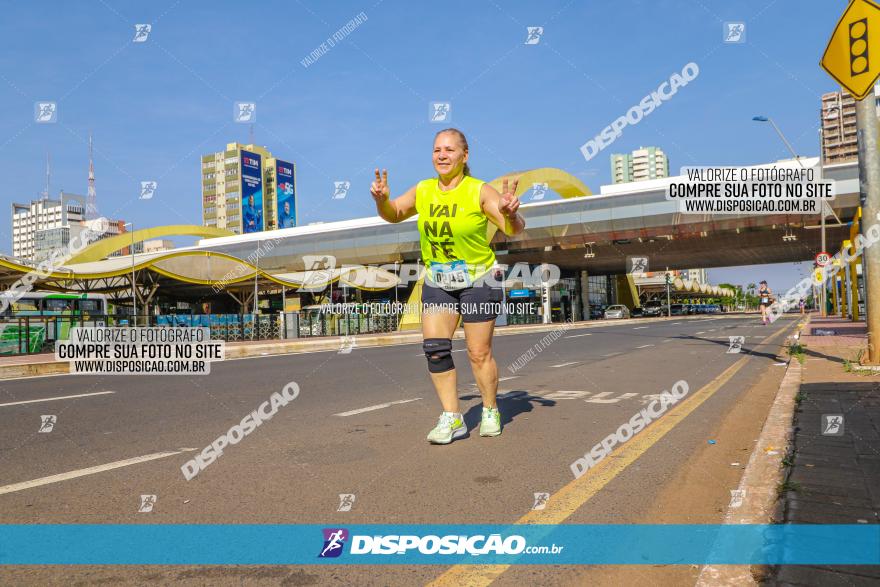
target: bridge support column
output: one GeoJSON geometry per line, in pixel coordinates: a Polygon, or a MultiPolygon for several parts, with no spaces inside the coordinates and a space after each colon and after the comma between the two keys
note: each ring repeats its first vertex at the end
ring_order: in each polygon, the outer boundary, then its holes
{"type": "Polygon", "coordinates": [[[590,320],[590,309],[588,272],[584,270],[579,272],[581,291],[581,305],[583,313],[581,319],[586,320],[590,320]]]}

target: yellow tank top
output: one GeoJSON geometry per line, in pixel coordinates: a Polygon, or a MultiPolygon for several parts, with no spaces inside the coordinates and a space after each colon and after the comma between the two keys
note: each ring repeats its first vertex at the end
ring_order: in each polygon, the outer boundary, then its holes
{"type": "Polygon", "coordinates": [[[416,185],[416,205],[422,259],[429,269],[433,264],[446,264],[456,261],[462,261],[467,264],[468,272],[472,281],[485,275],[495,263],[495,252],[490,248],[487,237],[487,217],[480,207],[480,191],[485,182],[466,175],[455,188],[445,192],[440,190],[438,178],[423,180],[416,185]]]}

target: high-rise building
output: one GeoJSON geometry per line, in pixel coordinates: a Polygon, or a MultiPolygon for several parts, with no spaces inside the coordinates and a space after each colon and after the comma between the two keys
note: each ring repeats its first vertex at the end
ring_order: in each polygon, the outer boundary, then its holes
{"type": "Polygon", "coordinates": [[[143,242],[143,253],[152,253],[169,251],[175,248],[173,241],[169,239],[151,239],[143,242]]]}
{"type": "Polygon", "coordinates": [[[669,164],[666,155],[659,147],[650,146],[648,147],[641,147],[630,154],[611,154],[611,164],[612,180],[615,184],[669,177],[669,164]]]}
{"type": "Polygon", "coordinates": [[[705,269],[686,269],[679,272],[681,279],[685,281],[695,281],[699,283],[708,283],[708,271],[705,269]]]}
{"type": "MultiPolygon", "coordinates": [[[[13,256],[24,260],[38,263],[50,257],[52,251],[60,251],[66,254],[72,239],[79,238],[86,238],[86,244],[126,232],[124,220],[112,220],[102,217],[91,220],[85,220],[87,200],[84,196],[62,192],[57,199],[45,197],[26,204],[12,203],[13,256]]],[[[111,256],[129,254],[127,247],[111,256]]],[[[139,243],[135,243],[135,250],[139,249],[139,243]]]]}
{"type": "Polygon", "coordinates": [[[80,234],[86,228],[83,224],[86,200],[83,196],[62,192],[57,199],[52,199],[47,196],[28,204],[12,203],[12,246],[13,256],[32,261],[40,261],[51,247],[57,243],[61,246],[66,246],[72,238],[80,234]],[[41,258],[37,259],[37,247],[39,243],[41,258]]]}
{"type": "Polygon", "coordinates": [[[632,182],[632,156],[628,154],[611,154],[611,166],[612,182],[615,184],[632,182]]]}
{"type": "Polygon", "coordinates": [[[225,150],[203,156],[201,160],[203,225],[227,229],[237,233],[247,233],[296,226],[295,167],[292,163],[276,158],[266,148],[251,144],[229,143],[225,150]]]}
{"type": "MultiPolygon", "coordinates": [[[[822,136],[822,155],[824,163],[836,163],[854,160],[858,157],[856,110],[856,102],[849,92],[844,90],[822,94],[820,118],[822,136]]],[[[878,117],[880,117],[880,85],[874,85],[874,98],[878,117]]]]}

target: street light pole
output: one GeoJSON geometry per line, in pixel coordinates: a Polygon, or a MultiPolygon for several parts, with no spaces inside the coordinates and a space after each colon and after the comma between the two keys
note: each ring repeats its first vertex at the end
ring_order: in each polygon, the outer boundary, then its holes
{"type": "Polygon", "coordinates": [[[132,291],[133,313],[132,317],[135,327],[137,324],[137,309],[136,286],[134,250],[134,227],[133,222],[127,222],[122,226],[130,226],[131,234],[131,243],[130,247],[131,263],[131,277],[132,291]]]}
{"type": "MultiPolygon", "coordinates": [[[[860,198],[863,212],[860,227],[863,236],[876,224],[880,210],[880,152],[878,148],[878,126],[873,92],[864,99],[856,102],[856,108],[859,150],[860,198]]],[[[868,340],[868,362],[873,365],[880,364],[880,250],[876,247],[865,247],[862,253],[865,273],[865,309],[868,340]]]]}
{"type": "MultiPolygon", "coordinates": [[[[783,142],[789,151],[801,167],[805,167],[791,145],[779,128],[770,117],[758,115],[752,118],[753,121],[760,122],[769,122],[783,142]]],[[[827,204],[822,199],[820,214],[821,238],[821,252],[825,252],[826,248],[826,235],[825,222],[826,208],[827,204]]],[[[821,181],[824,161],[821,137],[822,130],[820,127],[820,153],[819,178],[821,181]]],[[[822,303],[821,315],[826,317],[825,291],[823,287],[821,305],[822,303]]]]}

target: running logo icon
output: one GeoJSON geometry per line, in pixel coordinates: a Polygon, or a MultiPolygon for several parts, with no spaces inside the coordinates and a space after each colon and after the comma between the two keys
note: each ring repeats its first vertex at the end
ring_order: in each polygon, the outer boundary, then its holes
{"type": "Polygon", "coordinates": [[[539,43],[544,31],[544,28],[539,26],[540,27],[527,27],[527,38],[524,44],[529,45],[536,45],[539,43]]]}
{"type": "Polygon", "coordinates": [[[642,276],[648,272],[648,257],[639,257],[631,256],[626,258],[629,266],[627,271],[634,276],[642,276]]]}
{"type": "Polygon", "coordinates": [[[57,415],[41,415],[41,424],[38,433],[50,433],[54,428],[54,426],[57,422],[57,415]]]}
{"type": "Polygon", "coordinates": [[[256,122],[256,104],[252,102],[236,102],[234,112],[234,121],[238,123],[252,123],[256,122]]]}
{"type": "Polygon", "coordinates": [[[347,195],[349,188],[350,190],[351,181],[334,181],[334,191],[332,199],[344,199],[347,195]]]}
{"type": "Polygon", "coordinates": [[[339,494],[340,503],[337,510],[339,512],[344,512],[351,511],[356,498],[354,494],[339,494]]]}
{"type": "Polygon", "coordinates": [[[154,506],[157,500],[157,495],[140,495],[141,503],[138,509],[138,513],[147,513],[152,512],[154,506]]]}
{"type": "Polygon", "coordinates": [[[844,416],[841,414],[822,414],[822,435],[831,436],[842,436],[844,432],[844,416]]]}
{"type": "Polygon", "coordinates": [[[57,104],[54,102],[37,102],[34,109],[35,113],[35,121],[38,123],[55,123],[57,120],[57,104]]]}
{"type": "Polygon", "coordinates": [[[432,102],[430,105],[429,117],[430,115],[430,122],[435,123],[440,123],[451,122],[451,104],[448,102],[432,102]]]}
{"type": "Polygon", "coordinates": [[[738,489],[734,490],[730,490],[731,498],[729,504],[729,508],[737,508],[741,507],[745,498],[746,492],[745,490],[738,489]]]}
{"type": "Polygon", "coordinates": [[[298,289],[299,291],[318,292],[323,290],[328,284],[332,278],[333,272],[336,266],[336,260],[335,256],[329,255],[318,256],[312,255],[304,255],[303,260],[306,271],[302,286],[298,289]]]}
{"type": "Polygon", "coordinates": [[[549,500],[550,494],[545,492],[534,492],[534,502],[531,510],[544,510],[549,500]]]}
{"type": "Polygon", "coordinates": [[[340,348],[337,354],[350,354],[356,345],[356,339],[352,336],[343,336],[341,343],[340,348]]]}
{"type": "Polygon", "coordinates": [[[341,528],[332,529],[326,528],[322,530],[324,539],[322,549],[318,556],[320,558],[334,558],[338,557],[342,554],[345,541],[349,538],[349,533],[347,529],[341,528]]]}
{"type": "Polygon", "coordinates": [[[741,352],[743,346],[745,341],[745,337],[741,335],[737,335],[735,336],[729,336],[729,347],[726,352],[729,354],[737,354],[741,352]]]}
{"type": "Polygon", "coordinates": [[[745,42],[745,23],[741,22],[725,22],[724,25],[724,38],[723,36],[724,43],[741,43],[745,42]]]}
{"type": "Polygon", "coordinates": [[[142,43],[146,41],[151,31],[151,24],[136,24],[135,27],[136,32],[132,42],[136,43],[142,43]]]}
{"type": "Polygon", "coordinates": [[[532,198],[533,201],[543,200],[549,188],[549,184],[545,182],[543,183],[538,182],[534,183],[533,182],[532,191],[533,189],[532,198]]]}
{"type": "Polygon", "coordinates": [[[139,199],[143,200],[147,200],[152,199],[155,194],[158,185],[156,181],[141,181],[141,191],[139,199]]]}

